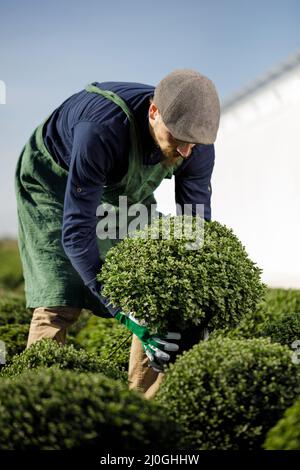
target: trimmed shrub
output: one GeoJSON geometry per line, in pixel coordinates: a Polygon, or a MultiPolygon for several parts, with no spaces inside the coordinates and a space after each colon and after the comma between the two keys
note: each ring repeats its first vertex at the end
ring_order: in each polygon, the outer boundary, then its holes
{"type": "Polygon", "coordinates": [[[299,369],[291,360],[291,352],[287,347],[277,344],[272,344],[269,339],[243,339],[215,338],[198,344],[178,358],[175,364],[171,364],[154,400],[165,407],[166,413],[183,427],[181,446],[201,450],[250,450],[259,449],[263,442],[267,431],[275,424],[287,407],[291,405],[299,393],[300,387],[299,369]]]}
{"type": "Polygon", "coordinates": [[[173,448],[178,437],[176,424],[164,416],[164,412],[158,405],[146,400],[138,393],[131,391],[122,383],[108,378],[101,374],[66,371],[50,368],[27,372],[12,379],[1,379],[0,384],[0,448],[4,450],[90,449],[101,450],[114,448],[120,451],[155,448],[173,448]]]}
{"type": "Polygon", "coordinates": [[[84,348],[100,356],[104,360],[108,360],[119,367],[128,369],[128,366],[132,337],[124,326],[120,324],[113,318],[109,319],[92,316],[89,320],[85,328],[80,331],[76,338],[77,342],[84,348]]]}
{"type": "Polygon", "coordinates": [[[221,329],[216,329],[211,333],[210,338],[213,338],[219,336],[225,336],[229,338],[236,339],[242,338],[249,339],[253,338],[260,337],[262,329],[265,323],[269,318],[268,314],[265,309],[265,304],[261,303],[257,310],[251,312],[247,312],[240,322],[236,327],[232,328],[225,326],[221,329]]]}
{"type": "Polygon", "coordinates": [[[17,288],[21,286],[23,282],[23,277],[21,261],[20,259],[17,241],[15,240],[0,240],[0,287],[6,288],[13,289],[17,288]]]}
{"type": "Polygon", "coordinates": [[[6,363],[10,363],[10,362],[14,356],[22,352],[26,347],[29,329],[29,325],[27,325],[19,324],[21,325],[14,324],[0,327],[0,340],[5,343],[6,355],[6,363]]]}
{"type": "Polygon", "coordinates": [[[204,222],[204,240],[202,248],[199,244],[203,238],[203,229],[198,225],[196,217],[185,217],[187,227],[193,227],[194,240],[198,240],[198,249],[187,249],[187,243],[191,242],[191,237],[178,237],[183,218],[179,216],[155,220],[152,225],[136,232],[110,249],[98,278],[104,285],[104,294],[116,305],[120,305],[125,312],[131,311],[137,318],[144,319],[152,330],[166,331],[173,327],[183,329],[196,325],[213,329],[226,326],[235,327],[247,313],[255,310],[264,293],[265,286],[261,283],[260,276],[261,271],[249,258],[244,247],[231,230],[217,222],[204,222]],[[165,236],[169,226],[169,239],[165,236]]]}
{"type": "Polygon", "coordinates": [[[275,341],[290,345],[292,341],[289,343],[289,339],[292,335],[293,329],[295,332],[299,331],[297,316],[300,311],[300,290],[286,289],[276,289],[268,288],[264,299],[260,303],[258,307],[255,311],[247,313],[241,321],[238,326],[232,329],[224,327],[223,329],[215,330],[210,337],[221,336],[226,336],[232,338],[249,338],[269,336],[275,341]],[[278,330],[282,327],[285,333],[285,340],[278,330]],[[277,330],[275,334],[275,329],[277,330]]]}
{"type": "Polygon", "coordinates": [[[276,316],[272,319],[265,323],[261,329],[260,335],[270,337],[272,342],[277,342],[291,347],[293,342],[296,340],[300,340],[300,312],[296,313],[286,313],[276,316]]]}
{"type": "Polygon", "coordinates": [[[284,415],[274,427],[269,431],[265,442],[263,446],[265,450],[300,450],[300,399],[298,399],[293,405],[285,411],[284,415]]]}
{"type": "Polygon", "coordinates": [[[87,371],[92,372],[101,372],[110,377],[116,379],[120,379],[127,382],[127,374],[113,366],[111,362],[103,360],[95,355],[84,350],[77,350],[72,346],[61,346],[55,341],[51,339],[44,339],[33,344],[29,348],[13,358],[10,364],[3,369],[1,373],[2,376],[13,376],[21,374],[24,370],[42,367],[48,367],[55,366],[61,369],[69,369],[81,372],[87,371]]]}

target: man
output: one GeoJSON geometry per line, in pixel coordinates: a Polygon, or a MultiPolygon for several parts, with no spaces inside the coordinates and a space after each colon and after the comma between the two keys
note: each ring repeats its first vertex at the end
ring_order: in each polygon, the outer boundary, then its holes
{"type": "Polygon", "coordinates": [[[134,319],[130,312],[124,312],[101,295],[102,286],[96,279],[108,250],[117,240],[99,240],[96,234],[97,210],[100,202],[117,206],[119,196],[126,196],[130,204],[141,203],[148,207],[155,202],[153,192],[164,178],[175,176],[175,198],[178,205],[191,204],[194,215],[197,204],[204,204],[204,218],[210,220],[211,177],[214,164],[214,143],[219,125],[220,105],[215,87],[208,78],[193,70],[183,69],[170,73],[155,87],[143,84],[117,82],[95,83],[64,101],[34,132],[21,153],[16,170],[16,191],[19,225],[19,246],[23,266],[27,307],[34,309],[27,346],[40,339],[50,337],[63,344],[65,340],[67,328],[76,321],[82,308],[88,308],[98,315],[106,317],[112,316],[126,326],[133,334],[129,368],[130,387],[144,392],[147,399],[153,396],[163,375],[164,366],[170,359],[169,351],[178,351],[178,344],[167,340],[180,340],[180,333],[170,333],[164,338],[150,335],[146,325],[134,319]]]}

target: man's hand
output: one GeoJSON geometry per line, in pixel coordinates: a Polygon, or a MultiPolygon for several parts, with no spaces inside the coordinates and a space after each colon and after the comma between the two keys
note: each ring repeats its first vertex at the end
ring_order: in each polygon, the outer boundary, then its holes
{"type": "Polygon", "coordinates": [[[126,314],[120,311],[114,316],[118,321],[124,325],[138,337],[142,343],[145,352],[149,360],[149,366],[159,372],[163,371],[164,367],[171,357],[166,351],[178,351],[179,348],[178,344],[166,341],[167,339],[176,340],[180,340],[182,334],[173,332],[168,332],[167,335],[161,337],[157,334],[151,335],[144,321],[139,321],[130,313],[126,314]]]}
{"type": "Polygon", "coordinates": [[[179,347],[176,343],[170,343],[166,341],[166,339],[179,340],[181,339],[181,333],[169,332],[164,336],[160,337],[156,335],[152,337],[154,344],[152,343],[149,345],[143,347],[149,360],[149,367],[151,367],[157,372],[163,372],[165,367],[167,363],[170,359],[170,355],[162,352],[162,348],[165,351],[178,351],[179,347]],[[153,353],[156,352],[156,354],[153,353]]]}

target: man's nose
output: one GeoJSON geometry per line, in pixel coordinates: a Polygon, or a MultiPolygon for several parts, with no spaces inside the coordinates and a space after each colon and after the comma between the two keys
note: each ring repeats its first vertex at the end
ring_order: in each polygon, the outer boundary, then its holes
{"type": "Polygon", "coordinates": [[[187,143],[185,144],[180,144],[176,149],[181,156],[185,158],[189,156],[191,154],[192,148],[193,148],[195,144],[191,144],[187,143]]]}

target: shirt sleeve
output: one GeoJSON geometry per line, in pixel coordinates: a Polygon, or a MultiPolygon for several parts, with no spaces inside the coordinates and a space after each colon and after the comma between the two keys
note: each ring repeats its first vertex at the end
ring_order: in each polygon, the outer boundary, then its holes
{"type": "MultiPolygon", "coordinates": [[[[193,153],[179,168],[175,173],[175,199],[182,212],[184,211],[184,204],[188,204],[192,205],[192,215],[196,216],[196,204],[204,204],[204,220],[211,221],[211,197],[212,191],[211,182],[211,178],[215,160],[214,145],[205,145],[199,144],[193,148],[193,153]]],[[[179,211],[177,209],[177,216],[179,211]]]]}
{"type": "Polygon", "coordinates": [[[73,129],[73,141],[72,152],[65,194],[62,230],[62,242],[65,252],[72,264],[83,280],[96,296],[99,291],[99,284],[96,280],[96,276],[100,271],[102,263],[97,242],[96,231],[97,219],[96,212],[102,196],[107,175],[113,163],[113,148],[109,144],[111,137],[109,128],[101,126],[92,122],[79,122],[73,129]]]}

